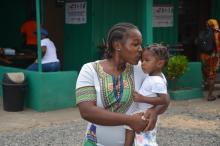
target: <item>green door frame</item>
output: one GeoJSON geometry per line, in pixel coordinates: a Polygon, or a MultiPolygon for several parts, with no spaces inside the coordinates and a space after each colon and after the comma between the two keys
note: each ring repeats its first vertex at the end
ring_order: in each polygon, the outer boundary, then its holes
{"type": "Polygon", "coordinates": [[[152,18],[153,1],[154,0],[140,0],[140,5],[139,5],[140,7],[139,12],[140,18],[139,22],[140,24],[139,26],[142,33],[143,41],[143,45],[149,44],[153,43],[153,35],[152,18]]]}
{"type": "Polygon", "coordinates": [[[42,72],[42,62],[41,64],[42,60],[42,56],[41,45],[41,40],[40,25],[40,0],[36,0],[36,15],[37,29],[37,41],[38,55],[38,71],[41,72],[42,72]]]}
{"type": "Polygon", "coordinates": [[[146,14],[147,14],[146,21],[149,23],[146,23],[146,31],[147,29],[146,34],[147,40],[147,44],[153,43],[153,32],[152,17],[153,19],[152,15],[153,5],[153,0],[145,0],[148,2],[146,8],[146,12],[147,10],[146,14]]]}

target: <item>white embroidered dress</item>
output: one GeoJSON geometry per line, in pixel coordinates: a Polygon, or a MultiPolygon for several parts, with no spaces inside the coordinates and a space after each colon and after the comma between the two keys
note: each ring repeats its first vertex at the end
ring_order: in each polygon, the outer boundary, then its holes
{"type": "MultiPolygon", "coordinates": [[[[87,134],[90,129],[94,130],[95,129],[94,133],[89,132],[92,136],[95,135],[96,137],[94,143],[94,145],[101,146],[124,146],[125,134],[125,130],[124,125],[118,126],[103,126],[95,124],[93,124],[89,122],[87,128],[87,134]]],[[[97,106],[104,108],[104,105],[103,100],[101,96],[102,94],[101,83],[99,79],[99,76],[95,68],[94,69],[94,62],[92,62],[84,65],[81,70],[78,77],[76,86],[76,90],[77,90],[84,87],[89,87],[93,86],[95,87],[96,99],[97,106]]],[[[147,75],[143,73],[139,62],[139,65],[134,66],[131,71],[134,76],[134,82],[135,90],[136,90],[140,89],[141,85],[147,75]]],[[[125,113],[132,113],[136,106],[137,106],[136,103],[132,103],[128,108],[125,113]]],[[[89,137],[86,135],[85,141],[89,137]]],[[[95,62],[95,63],[99,63],[99,61],[95,62]]],[[[132,102],[132,99],[128,99],[131,100],[132,102]]]]}

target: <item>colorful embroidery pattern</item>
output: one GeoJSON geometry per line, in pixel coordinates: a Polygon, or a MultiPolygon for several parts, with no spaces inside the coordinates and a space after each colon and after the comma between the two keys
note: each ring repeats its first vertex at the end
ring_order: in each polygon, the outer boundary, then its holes
{"type": "Polygon", "coordinates": [[[96,94],[95,87],[93,86],[85,86],[87,87],[82,87],[77,89],[76,92],[76,104],[80,103],[84,101],[96,101],[96,94]]]}
{"type": "Polygon", "coordinates": [[[112,76],[104,71],[101,65],[97,62],[95,65],[95,68],[99,78],[100,85],[100,89],[101,97],[104,107],[110,111],[115,112],[119,112],[123,113],[127,111],[130,106],[132,102],[132,96],[134,88],[134,84],[133,67],[132,65],[127,65],[127,66],[124,72],[118,77],[118,81],[114,81],[117,80],[112,76]]]}
{"type": "Polygon", "coordinates": [[[96,126],[93,124],[91,124],[90,128],[88,130],[86,135],[86,139],[90,141],[90,143],[96,144],[97,143],[96,130],[96,126]]]}

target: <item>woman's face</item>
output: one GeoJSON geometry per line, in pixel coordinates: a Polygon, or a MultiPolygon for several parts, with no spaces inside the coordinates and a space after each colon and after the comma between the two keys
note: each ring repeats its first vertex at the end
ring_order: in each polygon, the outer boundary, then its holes
{"type": "Polygon", "coordinates": [[[127,63],[129,63],[133,65],[137,64],[140,59],[142,50],[141,43],[142,45],[142,36],[139,30],[135,29],[133,29],[129,31],[127,35],[128,35],[124,42],[122,43],[121,48],[120,55],[121,59],[127,63]]]}

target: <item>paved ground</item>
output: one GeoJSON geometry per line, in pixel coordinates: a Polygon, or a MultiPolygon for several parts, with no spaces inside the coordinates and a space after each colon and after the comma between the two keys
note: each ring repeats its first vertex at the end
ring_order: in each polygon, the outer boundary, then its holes
{"type": "MultiPolygon", "coordinates": [[[[1,107],[0,114],[0,146],[80,146],[86,125],[86,122],[81,119],[78,111],[76,108],[72,108],[48,112],[41,112],[43,113],[36,112],[30,109],[26,109],[21,112],[4,112],[1,107]]],[[[198,100],[178,101],[172,101],[170,106],[166,113],[160,117],[160,121],[158,131],[158,141],[159,145],[164,146],[220,146],[220,99],[212,102],[208,102],[202,99],[196,99],[198,100]]]]}
{"type": "Polygon", "coordinates": [[[37,112],[33,110],[29,109],[25,109],[24,111],[20,112],[7,112],[1,109],[0,112],[0,133],[15,131],[25,130],[27,129],[28,130],[34,128],[42,128],[47,127],[51,125],[58,125],[64,123],[68,123],[76,121],[80,119],[80,115],[79,112],[77,108],[68,108],[70,109],[59,110],[47,112],[37,112]]]}

